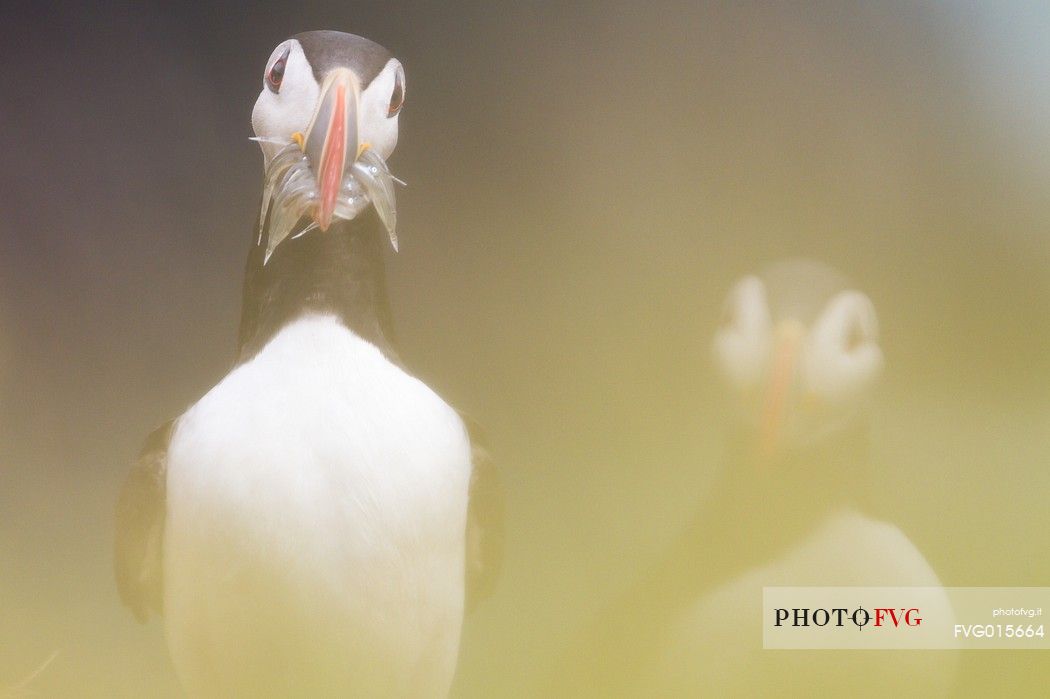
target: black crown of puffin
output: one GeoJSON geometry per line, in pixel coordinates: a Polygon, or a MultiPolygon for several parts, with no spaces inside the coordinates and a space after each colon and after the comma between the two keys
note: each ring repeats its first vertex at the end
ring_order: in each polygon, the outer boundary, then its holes
{"type": "Polygon", "coordinates": [[[304,235],[313,230],[327,231],[335,220],[353,220],[371,204],[387,232],[393,247],[397,251],[395,183],[403,184],[391,174],[386,162],[397,143],[398,116],[404,103],[405,81],[402,65],[384,48],[365,38],[336,31],[316,31],[296,35],[276,46],[264,70],[264,85],[253,111],[254,138],[263,150],[265,165],[264,187],[259,220],[258,245],[266,241],[264,264],[283,241],[304,235]]]}

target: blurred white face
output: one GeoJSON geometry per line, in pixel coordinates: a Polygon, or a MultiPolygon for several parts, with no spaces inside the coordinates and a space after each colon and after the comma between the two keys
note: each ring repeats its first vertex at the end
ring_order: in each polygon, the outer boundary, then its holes
{"type": "Polygon", "coordinates": [[[882,368],[883,358],[878,343],[877,319],[873,304],[864,293],[852,290],[840,291],[825,302],[808,326],[792,315],[774,319],[763,281],[758,276],[748,276],[737,283],[728,297],[723,322],[714,339],[714,356],[718,369],[730,387],[745,421],[757,429],[767,449],[777,449],[803,445],[849,422],[863,406],[882,368]]]}
{"type": "MultiPolygon", "coordinates": [[[[263,73],[263,86],[253,110],[252,121],[255,135],[266,140],[260,142],[266,161],[272,159],[282,145],[291,142],[294,133],[307,133],[318,107],[322,89],[314,76],[313,70],[298,39],[289,39],[278,45],[271,54],[263,73]]],[[[397,59],[391,58],[372,82],[361,90],[358,106],[358,125],[361,143],[366,143],[385,160],[389,158],[396,146],[398,137],[398,120],[405,93],[405,72],[397,59]]]]}

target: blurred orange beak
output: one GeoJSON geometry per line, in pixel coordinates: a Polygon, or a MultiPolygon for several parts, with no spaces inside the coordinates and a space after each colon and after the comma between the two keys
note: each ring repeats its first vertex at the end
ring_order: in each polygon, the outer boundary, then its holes
{"type": "Polygon", "coordinates": [[[787,402],[794,382],[798,354],[805,330],[801,323],[793,319],[779,323],[775,330],[772,368],[762,408],[760,427],[759,456],[764,461],[770,460],[776,453],[780,446],[787,402]]]}
{"type": "Polygon", "coordinates": [[[327,75],[322,86],[320,101],[303,143],[303,149],[312,167],[319,189],[319,198],[314,215],[320,230],[327,230],[331,223],[338,197],[345,175],[356,159],[359,152],[359,137],[358,108],[360,89],[356,76],[347,68],[337,68],[327,75]]]}

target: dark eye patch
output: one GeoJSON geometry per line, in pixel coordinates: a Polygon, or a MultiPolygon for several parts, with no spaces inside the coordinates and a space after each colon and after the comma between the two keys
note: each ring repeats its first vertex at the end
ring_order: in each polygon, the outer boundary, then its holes
{"type": "Polygon", "coordinates": [[[401,109],[404,103],[404,89],[400,73],[398,73],[395,79],[395,85],[392,93],[388,110],[388,118],[395,116],[401,109]]]}
{"type": "Polygon", "coordinates": [[[845,346],[846,351],[851,352],[857,350],[860,346],[864,344],[867,339],[866,335],[859,321],[854,320],[850,325],[846,335],[845,346]]]}
{"type": "Polygon", "coordinates": [[[287,64],[288,57],[290,53],[290,47],[287,47],[279,58],[274,63],[267,74],[266,81],[268,87],[275,93],[279,91],[283,79],[287,64]]]}
{"type": "Polygon", "coordinates": [[[732,296],[724,303],[719,321],[719,327],[722,329],[727,329],[736,324],[736,300],[735,296],[732,296]]]}

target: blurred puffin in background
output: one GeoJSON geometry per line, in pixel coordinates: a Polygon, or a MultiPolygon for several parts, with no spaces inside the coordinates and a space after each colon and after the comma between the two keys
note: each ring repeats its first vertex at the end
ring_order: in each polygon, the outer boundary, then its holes
{"type": "Polygon", "coordinates": [[[942,695],[951,690],[957,662],[952,652],[878,651],[763,651],[760,624],[763,586],[941,586],[923,555],[897,527],[864,514],[862,503],[870,481],[869,416],[872,393],[883,368],[876,311],[870,299],[834,270],[809,260],[787,260],[740,279],[731,289],[713,344],[714,365],[726,389],[727,440],[725,461],[698,513],[638,585],[603,613],[587,634],[583,653],[560,671],[573,696],[671,696],[871,694],[942,695]]]}
{"type": "Polygon", "coordinates": [[[396,144],[406,82],[402,64],[384,48],[357,35],[315,30],[279,43],[267,62],[252,121],[265,165],[262,205],[248,258],[236,365],[221,382],[181,416],[152,433],[121,494],[117,518],[116,573],[121,597],[141,621],[152,611],[163,614],[169,650],[183,688],[192,696],[282,696],[445,697],[456,666],[464,607],[490,589],[501,559],[500,493],[493,466],[459,413],[402,367],[394,347],[381,253],[387,239],[397,248],[394,180],[385,164],[396,144]]]}

